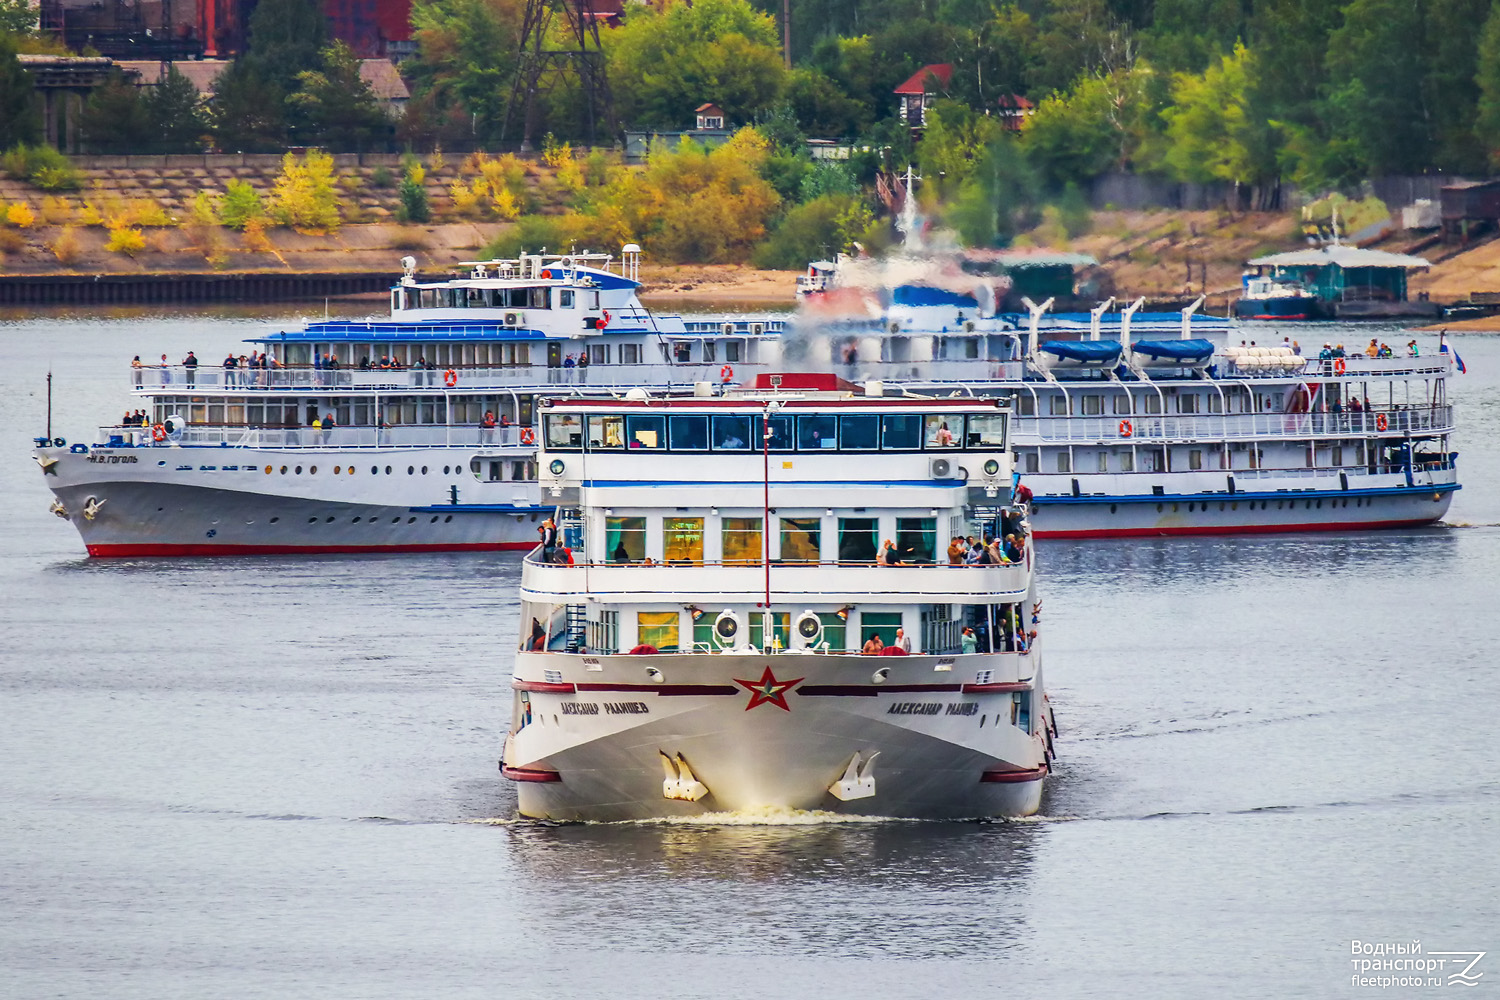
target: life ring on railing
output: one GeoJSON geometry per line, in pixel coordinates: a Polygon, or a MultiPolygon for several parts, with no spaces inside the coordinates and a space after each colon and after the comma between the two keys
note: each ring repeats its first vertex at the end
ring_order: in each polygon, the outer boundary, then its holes
{"type": "Polygon", "coordinates": [[[721,369],[719,374],[722,382],[728,382],[732,380],[734,374],[732,366],[726,363],[721,369]]]}
{"type": "Polygon", "coordinates": [[[444,382],[447,387],[455,387],[458,380],[456,369],[450,368],[444,372],[444,382]]]}
{"type": "Polygon", "coordinates": [[[1344,374],[1347,370],[1347,365],[1345,359],[1339,358],[1334,360],[1334,370],[1336,374],[1344,374]]]}
{"type": "Polygon", "coordinates": [[[158,422],[152,428],[151,435],[154,442],[162,442],[166,440],[168,435],[167,431],[164,425],[158,422]]]}
{"type": "Polygon", "coordinates": [[[1130,438],[1133,434],[1133,425],[1128,419],[1120,420],[1118,429],[1121,437],[1130,438]]]}
{"type": "Polygon", "coordinates": [[[520,438],[521,444],[530,445],[535,444],[536,440],[536,436],[534,430],[530,427],[521,429],[520,438]]]}
{"type": "Polygon", "coordinates": [[[1377,431],[1385,432],[1388,428],[1388,420],[1384,412],[1376,415],[1375,424],[1377,431]]]}

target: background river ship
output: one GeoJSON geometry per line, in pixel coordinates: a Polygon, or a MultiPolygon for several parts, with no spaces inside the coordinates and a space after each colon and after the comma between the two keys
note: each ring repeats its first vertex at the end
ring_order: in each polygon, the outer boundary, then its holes
{"type": "MultiPolygon", "coordinates": [[[[66,374],[57,420],[89,427],[118,417],[120,366],[147,341],[176,356],[203,343],[204,318],[141,316],[117,320],[44,318],[0,324],[0,512],[0,650],[4,818],[0,820],[0,974],[12,995],[492,997],[498,989],[557,998],[982,995],[1008,981],[1043,982],[1049,996],[1335,996],[1349,989],[1350,940],[1421,940],[1427,950],[1491,950],[1481,967],[1494,976],[1500,752],[1492,733],[1500,698],[1491,625],[1500,570],[1500,338],[1457,340],[1470,373],[1451,382],[1465,479],[1444,528],[1300,536],[1041,541],[1060,759],[1039,820],[1005,824],[615,825],[556,828],[510,823],[515,798],[496,768],[495,736],[509,718],[508,653],[515,645],[517,554],[91,561],[46,510],[48,495],[29,456],[48,368],[66,374]]],[[[233,341],[278,324],[218,318],[233,341]]]]}

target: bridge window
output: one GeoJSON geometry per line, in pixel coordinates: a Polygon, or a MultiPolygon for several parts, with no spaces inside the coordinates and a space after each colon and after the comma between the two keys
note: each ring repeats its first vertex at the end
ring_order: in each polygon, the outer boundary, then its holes
{"type": "Polygon", "coordinates": [[[925,443],[928,448],[958,447],[961,441],[963,417],[957,414],[952,415],[934,414],[925,417],[925,443]]]}
{"type": "Polygon", "coordinates": [[[619,415],[591,415],[587,418],[588,426],[588,441],[590,449],[619,449],[624,447],[624,418],[619,415]]]}
{"type": "Polygon", "coordinates": [[[836,417],[829,415],[818,415],[816,416],[800,416],[797,421],[798,443],[799,449],[805,451],[837,448],[836,429],[836,417]]]}
{"type": "Polygon", "coordinates": [[[922,435],[922,417],[914,414],[895,414],[881,416],[881,435],[882,447],[887,450],[920,450],[922,435]]]}
{"type": "Polygon", "coordinates": [[[967,434],[965,441],[968,448],[991,448],[1004,449],[1006,445],[1006,415],[997,413],[992,415],[974,416],[967,417],[967,434]]]}
{"type": "Polygon", "coordinates": [[[757,443],[752,440],[752,419],[748,416],[713,416],[712,421],[712,439],[714,449],[718,451],[737,451],[750,450],[757,443]]]}
{"type": "Polygon", "coordinates": [[[708,416],[685,415],[670,417],[670,446],[672,450],[695,451],[707,450],[709,446],[708,431],[708,416]]]}
{"type": "Polygon", "coordinates": [[[574,307],[574,292],[570,289],[561,289],[558,293],[558,300],[559,308],[564,309],[570,309],[574,307]]]}
{"type": "Polygon", "coordinates": [[[855,451],[876,450],[879,446],[879,418],[874,415],[849,415],[840,418],[840,447],[844,450],[855,451]]]}
{"type": "Polygon", "coordinates": [[[629,415],[626,420],[628,446],[632,448],[659,449],[665,447],[665,417],[661,416],[629,415]]]}
{"type": "Polygon", "coordinates": [[[565,414],[548,414],[545,421],[546,431],[546,445],[549,449],[560,450],[581,450],[583,428],[581,419],[578,415],[563,413],[565,414]]]}

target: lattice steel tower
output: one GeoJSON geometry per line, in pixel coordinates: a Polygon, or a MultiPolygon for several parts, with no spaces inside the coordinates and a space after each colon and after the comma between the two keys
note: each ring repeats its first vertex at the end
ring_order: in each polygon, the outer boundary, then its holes
{"type": "Polygon", "coordinates": [[[599,20],[613,15],[615,11],[600,11],[595,0],[527,0],[523,21],[517,72],[501,135],[502,141],[514,138],[519,130],[521,141],[528,145],[535,137],[538,102],[552,92],[562,81],[571,77],[578,82],[578,115],[586,138],[592,143],[613,130],[613,109],[599,33],[599,20]],[[559,15],[565,24],[558,24],[559,15]]]}

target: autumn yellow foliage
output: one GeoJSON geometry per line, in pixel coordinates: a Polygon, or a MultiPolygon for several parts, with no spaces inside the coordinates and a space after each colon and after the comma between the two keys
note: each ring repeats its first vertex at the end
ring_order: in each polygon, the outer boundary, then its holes
{"type": "Polygon", "coordinates": [[[22,229],[30,228],[36,221],[36,214],[26,202],[17,202],[9,206],[6,210],[5,218],[7,223],[22,229]]]}
{"type": "Polygon", "coordinates": [[[143,233],[139,228],[125,227],[109,229],[110,234],[105,249],[113,252],[122,253],[132,257],[144,250],[146,246],[146,241],[143,233]]]}

